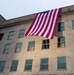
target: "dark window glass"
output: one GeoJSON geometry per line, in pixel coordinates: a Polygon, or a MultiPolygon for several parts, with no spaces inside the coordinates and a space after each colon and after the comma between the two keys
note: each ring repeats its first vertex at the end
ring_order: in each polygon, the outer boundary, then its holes
{"type": "Polygon", "coordinates": [[[16,45],[15,52],[17,53],[21,51],[22,43],[17,43],[16,45]]]}
{"type": "Polygon", "coordinates": [[[40,70],[48,70],[48,58],[43,58],[45,59],[41,59],[40,70]]]}
{"type": "Polygon", "coordinates": [[[33,60],[26,60],[25,69],[26,70],[32,70],[32,64],[33,60]]]}
{"type": "Polygon", "coordinates": [[[64,23],[65,22],[62,22],[58,24],[58,31],[64,31],[65,30],[64,23]]]}
{"type": "Polygon", "coordinates": [[[74,29],[74,19],[72,22],[72,29],[74,29]]]}
{"type": "Polygon", "coordinates": [[[19,34],[19,38],[20,38],[24,37],[25,33],[24,35],[25,31],[24,29],[22,30],[20,30],[19,34]]]}
{"type": "Polygon", "coordinates": [[[65,47],[65,37],[59,37],[58,40],[58,47],[63,47],[61,48],[65,47]]]}
{"type": "Polygon", "coordinates": [[[9,53],[10,45],[11,44],[6,44],[4,48],[4,50],[3,54],[8,54],[9,53]]]}
{"type": "Polygon", "coordinates": [[[58,69],[66,69],[66,57],[58,57],[58,61],[57,59],[58,63],[58,69]]]}
{"type": "Polygon", "coordinates": [[[9,71],[17,71],[18,64],[18,60],[14,60],[12,61],[11,70],[9,71]]]}
{"type": "Polygon", "coordinates": [[[45,40],[43,40],[42,45],[42,49],[48,49],[49,47],[49,39],[45,40]]]}
{"type": "Polygon", "coordinates": [[[9,31],[8,40],[11,40],[13,38],[14,32],[15,31],[11,31],[10,33],[9,31]]]}
{"type": "Polygon", "coordinates": [[[28,51],[31,51],[35,49],[35,41],[30,41],[28,45],[28,51]]]}
{"type": "Polygon", "coordinates": [[[4,33],[0,33],[0,42],[2,40],[4,33]]]}
{"type": "Polygon", "coordinates": [[[5,65],[6,61],[0,61],[0,72],[3,72],[5,65]]]}

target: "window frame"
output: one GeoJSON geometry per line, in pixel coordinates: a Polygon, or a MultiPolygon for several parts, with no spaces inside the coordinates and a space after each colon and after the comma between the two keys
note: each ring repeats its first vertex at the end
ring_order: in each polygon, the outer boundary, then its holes
{"type": "Polygon", "coordinates": [[[74,20],[72,20],[72,28],[74,31],[74,20]]]}
{"type": "Polygon", "coordinates": [[[57,41],[57,47],[60,48],[65,48],[66,47],[65,38],[66,37],[61,36],[63,37],[59,37],[57,41]],[[62,41],[61,39],[64,38],[63,40],[65,41],[62,41]]]}
{"type": "Polygon", "coordinates": [[[4,49],[3,54],[8,54],[10,49],[10,45],[12,44],[5,44],[5,45],[4,49]],[[9,48],[6,48],[7,45],[9,45],[9,48]]]}
{"type": "Polygon", "coordinates": [[[28,44],[28,51],[33,51],[35,50],[35,41],[29,41],[28,44]],[[32,43],[32,44],[31,45],[31,43],[32,43]],[[30,49],[31,49],[32,50],[30,50],[30,49]]]}
{"type": "Polygon", "coordinates": [[[22,42],[18,42],[20,43],[16,43],[15,52],[16,53],[20,53],[22,48],[22,42]],[[21,46],[20,47],[17,45],[21,44],[21,46]],[[19,49],[20,49],[20,50],[19,51],[19,49]]]}
{"type": "Polygon", "coordinates": [[[10,31],[8,35],[7,41],[8,40],[12,40],[12,39],[14,35],[14,31],[10,31]],[[12,33],[13,33],[13,34],[12,35],[12,33]]]}
{"type": "Polygon", "coordinates": [[[49,39],[45,39],[45,40],[42,40],[42,50],[47,49],[49,49],[50,45],[50,40],[49,39]],[[43,42],[45,41],[45,43],[43,42]],[[48,41],[48,42],[47,43],[47,41],[48,41]]]}
{"type": "Polygon", "coordinates": [[[66,31],[65,30],[65,26],[64,22],[60,22],[59,24],[58,22],[58,32],[66,31]],[[62,25],[63,23],[63,27],[62,25]]]}
{"type": "MultiPolygon", "coordinates": [[[[49,64],[49,62],[48,58],[42,58],[41,57],[40,66],[40,71],[43,70],[48,70],[49,66],[48,62],[49,64]],[[45,60],[47,59],[47,63],[42,63],[43,60],[45,60]],[[42,66],[47,66],[47,69],[45,69],[43,68],[42,70],[42,66]]],[[[44,61],[44,62],[45,62],[46,61],[44,61]]]]}
{"type": "Polygon", "coordinates": [[[23,38],[24,36],[25,34],[25,29],[22,29],[19,31],[19,35],[18,38],[23,38]],[[22,33],[20,32],[23,30],[24,30],[24,32],[22,33]],[[24,35],[22,36],[20,35],[24,35]]]}
{"type": "Polygon", "coordinates": [[[25,63],[24,71],[32,71],[33,61],[33,59],[27,59],[25,63]],[[26,63],[29,61],[31,61],[31,63],[26,63]],[[26,69],[29,67],[30,67],[30,69],[26,69]]]}
{"type": "Polygon", "coordinates": [[[0,72],[3,72],[5,67],[6,61],[1,61],[0,62],[0,72]],[[2,65],[1,66],[2,62],[4,62],[4,65],[2,65]],[[1,68],[2,68],[2,69],[1,70],[1,68]]]}
{"type": "Polygon", "coordinates": [[[16,72],[18,67],[19,60],[13,60],[12,61],[11,68],[10,68],[10,72],[16,72]],[[16,61],[17,61],[17,65],[13,65],[13,62],[16,61]],[[14,68],[12,67],[16,67],[16,70],[11,69],[14,68]]]}
{"type": "Polygon", "coordinates": [[[0,41],[3,39],[4,33],[0,33],[0,41]]]}
{"type": "Polygon", "coordinates": [[[66,70],[67,69],[66,58],[66,56],[59,56],[61,57],[57,57],[57,70],[64,70],[62,69],[66,70]],[[64,58],[65,59],[64,63],[63,61],[61,62],[59,62],[59,58],[64,58]],[[60,68],[59,63],[61,65],[65,64],[64,69],[62,65],[62,68],[60,68]]]}

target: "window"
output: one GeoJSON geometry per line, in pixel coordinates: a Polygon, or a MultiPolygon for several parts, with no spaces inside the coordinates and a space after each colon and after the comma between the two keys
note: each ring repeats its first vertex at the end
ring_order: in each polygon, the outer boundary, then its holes
{"type": "Polygon", "coordinates": [[[9,53],[10,45],[11,44],[6,44],[4,48],[4,50],[3,54],[8,54],[9,53]]]}
{"type": "Polygon", "coordinates": [[[74,19],[72,22],[72,27],[74,30],[74,19]]]}
{"type": "Polygon", "coordinates": [[[16,45],[15,52],[17,53],[21,51],[22,43],[17,43],[16,45]]]}
{"type": "Polygon", "coordinates": [[[48,58],[43,58],[45,59],[41,59],[40,70],[48,70],[48,58]]]}
{"type": "Polygon", "coordinates": [[[3,72],[5,65],[6,61],[0,61],[0,72],[3,72]]]}
{"type": "Polygon", "coordinates": [[[25,37],[24,36],[25,30],[23,29],[24,30],[20,30],[19,34],[19,38],[25,37]]]}
{"type": "Polygon", "coordinates": [[[0,33],[0,42],[2,40],[4,33],[0,33]]]}
{"type": "Polygon", "coordinates": [[[14,60],[12,61],[11,70],[9,71],[17,71],[18,64],[18,60],[14,60]]]}
{"type": "Polygon", "coordinates": [[[35,48],[35,41],[31,41],[30,43],[29,41],[28,47],[28,51],[33,51],[35,48]]]}
{"type": "Polygon", "coordinates": [[[58,47],[63,47],[61,48],[65,47],[65,37],[59,37],[58,40],[58,47]]]}
{"type": "Polygon", "coordinates": [[[31,60],[26,60],[25,69],[23,70],[32,70],[32,64],[33,60],[29,59],[31,60]]]}
{"type": "Polygon", "coordinates": [[[0,61],[0,72],[3,72],[5,65],[6,61],[0,61]]]}
{"type": "Polygon", "coordinates": [[[65,30],[64,26],[64,22],[62,22],[58,24],[58,31],[64,31],[65,30]]]}
{"type": "Polygon", "coordinates": [[[66,69],[66,57],[58,57],[57,62],[58,62],[57,65],[58,65],[58,69],[66,69]]]}
{"type": "Polygon", "coordinates": [[[42,45],[42,49],[48,49],[49,47],[49,39],[45,40],[43,40],[42,45]]]}
{"type": "Polygon", "coordinates": [[[10,33],[9,31],[8,40],[11,40],[13,38],[14,32],[15,31],[11,31],[10,33]]]}

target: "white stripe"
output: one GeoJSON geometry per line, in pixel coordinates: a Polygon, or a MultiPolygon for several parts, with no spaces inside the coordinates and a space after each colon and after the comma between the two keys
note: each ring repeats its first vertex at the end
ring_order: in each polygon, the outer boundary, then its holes
{"type": "Polygon", "coordinates": [[[35,26],[40,15],[41,14],[38,14],[36,19],[34,23],[32,28],[30,30],[27,36],[31,35],[30,34],[33,30],[35,26]]]}
{"type": "Polygon", "coordinates": [[[35,28],[34,31],[33,31],[29,34],[32,35],[37,29],[40,23],[42,17],[44,13],[42,13],[38,21],[38,23],[35,28]]]}
{"type": "Polygon", "coordinates": [[[48,22],[48,21],[51,11],[49,11],[47,18],[45,22],[45,26],[44,24],[43,28],[39,34],[40,37],[43,32],[48,22]]]}
{"type": "Polygon", "coordinates": [[[45,18],[47,14],[48,13],[45,13],[42,21],[40,26],[36,32],[33,34],[36,35],[38,33],[43,25],[45,18]]]}
{"type": "Polygon", "coordinates": [[[54,28],[56,20],[58,13],[59,9],[57,9],[54,19],[51,31],[48,37],[49,38],[53,37],[52,36],[52,35],[54,28]]]}
{"type": "Polygon", "coordinates": [[[48,27],[44,35],[42,36],[46,37],[46,35],[47,35],[51,25],[53,17],[55,17],[53,15],[55,10],[53,10],[50,20],[48,27]]]}

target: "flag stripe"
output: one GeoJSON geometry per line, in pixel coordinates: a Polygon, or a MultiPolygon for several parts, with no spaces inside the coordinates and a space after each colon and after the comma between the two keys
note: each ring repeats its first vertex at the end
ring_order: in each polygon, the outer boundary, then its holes
{"type": "Polygon", "coordinates": [[[34,30],[35,29],[37,24],[38,24],[38,20],[41,16],[41,14],[38,14],[38,15],[34,23],[32,28],[31,29],[31,30],[28,35],[32,35],[31,34],[34,30]]]}
{"type": "Polygon", "coordinates": [[[44,32],[45,32],[46,28],[48,25],[48,24],[50,17],[52,11],[50,11],[46,20],[45,25],[44,25],[42,30],[40,31],[39,36],[43,36],[44,32]]]}
{"type": "Polygon", "coordinates": [[[29,36],[29,32],[30,33],[35,21],[37,18],[38,14],[37,14],[30,27],[26,33],[25,36],[29,36]]]}
{"type": "Polygon", "coordinates": [[[40,14],[40,16],[36,25],[35,24],[36,27],[35,28],[31,33],[32,36],[34,32],[35,33],[38,29],[41,24],[42,19],[43,21],[44,14],[42,14],[44,13],[40,14]]]}
{"type": "Polygon", "coordinates": [[[57,13],[58,10],[55,10],[55,13],[53,19],[51,26],[52,25],[51,31],[50,29],[49,33],[50,32],[47,37],[51,38],[53,31],[53,30],[55,26],[56,17],[57,13]],[[50,35],[49,36],[49,34],[50,34],[50,35]]]}
{"type": "Polygon", "coordinates": [[[61,10],[60,8],[52,10],[51,10],[48,12],[44,12],[37,14],[32,24],[29,29],[26,33],[25,35],[27,36],[32,35],[36,35],[45,37],[51,39],[53,38],[56,27],[57,21],[58,23],[58,18],[60,14],[61,10]]]}
{"type": "Polygon", "coordinates": [[[40,26],[36,32],[35,31],[35,35],[38,35],[40,31],[41,29],[42,31],[43,26],[48,15],[47,12],[44,16],[44,20],[42,17],[43,21],[42,19],[40,26]]]}
{"type": "Polygon", "coordinates": [[[51,16],[51,18],[49,18],[48,25],[48,26],[44,34],[44,37],[48,37],[48,34],[50,34],[51,26],[52,28],[52,23],[54,18],[55,12],[55,10],[53,10],[51,16]]]}
{"type": "Polygon", "coordinates": [[[56,13],[56,10],[54,10],[54,13],[52,17],[51,24],[49,24],[50,26],[50,28],[46,36],[47,37],[49,37],[49,34],[51,34],[51,31],[53,27],[54,18],[56,13]]]}
{"type": "Polygon", "coordinates": [[[61,10],[61,8],[59,8],[58,11],[55,24],[54,28],[51,39],[53,39],[54,33],[56,29],[56,26],[58,22],[58,18],[60,14],[61,10]]]}

